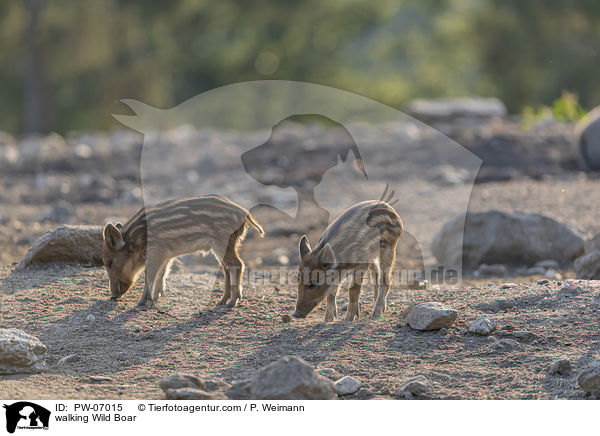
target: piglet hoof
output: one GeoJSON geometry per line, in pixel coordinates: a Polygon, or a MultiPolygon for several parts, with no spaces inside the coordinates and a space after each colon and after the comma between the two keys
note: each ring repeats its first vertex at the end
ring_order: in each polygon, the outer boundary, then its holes
{"type": "Polygon", "coordinates": [[[150,300],[145,300],[147,301],[140,302],[135,308],[136,311],[146,311],[153,308],[154,306],[154,302],[150,300]]]}
{"type": "Polygon", "coordinates": [[[229,309],[233,308],[237,305],[238,301],[239,300],[232,300],[225,306],[229,309]]]}

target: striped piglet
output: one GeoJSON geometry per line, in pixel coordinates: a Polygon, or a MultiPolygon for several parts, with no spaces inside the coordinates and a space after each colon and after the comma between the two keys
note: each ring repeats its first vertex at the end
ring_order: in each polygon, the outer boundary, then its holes
{"type": "Polygon", "coordinates": [[[108,223],[104,228],[103,261],[110,280],[111,299],[118,299],[129,290],[140,272],[145,269],[145,287],[137,307],[142,308],[152,307],[164,291],[164,282],[169,270],[169,266],[175,257],[185,254],[198,252],[205,253],[211,252],[220,261],[224,271],[225,281],[225,292],[218,304],[222,305],[228,302],[227,307],[234,307],[242,297],[241,279],[243,274],[244,264],[239,254],[239,250],[248,228],[251,224],[262,236],[264,232],[262,228],[254,219],[249,211],[229,200],[218,196],[211,195],[191,198],[169,200],[139,210],[125,225],[108,223]]]}
{"type": "Polygon", "coordinates": [[[383,201],[364,201],[349,208],[331,223],[322,234],[314,249],[310,246],[306,235],[299,240],[300,263],[296,309],[293,315],[298,318],[303,318],[326,298],[325,322],[333,321],[337,316],[336,297],[340,283],[345,273],[352,273],[349,291],[349,304],[345,321],[350,321],[359,316],[359,301],[362,277],[358,277],[358,273],[373,270],[375,278],[373,319],[378,317],[386,310],[386,299],[391,283],[392,270],[395,263],[395,253],[398,241],[403,229],[402,221],[391,205],[383,201]]]}

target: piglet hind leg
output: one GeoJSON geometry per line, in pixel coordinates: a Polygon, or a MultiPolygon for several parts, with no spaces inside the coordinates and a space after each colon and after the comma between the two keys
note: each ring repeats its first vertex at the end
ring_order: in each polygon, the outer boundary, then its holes
{"type": "Polygon", "coordinates": [[[392,269],[395,262],[395,246],[393,247],[388,247],[382,251],[380,266],[378,287],[377,292],[377,297],[374,306],[372,318],[378,318],[385,312],[387,296],[390,289],[392,276],[392,269]]]}
{"type": "Polygon", "coordinates": [[[349,289],[349,302],[345,322],[352,322],[356,316],[358,320],[360,313],[359,301],[361,289],[361,284],[356,282],[355,278],[353,278],[351,285],[349,289]]]}
{"type": "Polygon", "coordinates": [[[324,322],[333,322],[337,317],[337,312],[336,299],[337,289],[336,292],[329,294],[326,298],[326,309],[324,322]]]}
{"type": "Polygon", "coordinates": [[[225,305],[230,298],[231,296],[231,272],[227,266],[223,264],[224,276],[224,293],[222,297],[217,304],[217,306],[221,306],[225,305]]]}

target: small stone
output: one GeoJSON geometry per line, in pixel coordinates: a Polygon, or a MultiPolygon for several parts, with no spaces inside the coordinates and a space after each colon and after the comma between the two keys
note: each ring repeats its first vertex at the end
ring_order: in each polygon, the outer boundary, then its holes
{"type": "Polygon", "coordinates": [[[580,373],[578,377],[578,384],[584,391],[595,395],[600,397],[600,362],[594,362],[580,373]]]}
{"type": "Polygon", "coordinates": [[[285,356],[261,369],[253,376],[250,386],[251,399],[264,400],[303,400],[316,399],[325,400],[337,398],[335,386],[332,381],[322,376],[309,364],[297,356],[285,356]]]}
{"type": "Polygon", "coordinates": [[[572,365],[570,361],[565,359],[561,359],[553,363],[548,370],[548,373],[552,375],[569,375],[572,373],[573,369],[572,365]]]}
{"type": "Polygon", "coordinates": [[[544,285],[549,283],[550,281],[547,279],[541,279],[537,281],[537,284],[540,285],[544,285]]]}
{"type": "Polygon", "coordinates": [[[555,260],[551,259],[546,259],[548,260],[542,260],[535,263],[535,267],[539,267],[547,269],[557,269],[559,268],[559,264],[560,263],[555,260]]]}
{"type": "Polygon", "coordinates": [[[93,314],[89,314],[86,318],[86,322],[93,322],[97,319],[96,318],[93,314]]]}
{"type": "Polygon", "coordinates": [[[75,362],[79,361],[80,359],[78,355],[76,354],[71,354],[60,358],[56,365],[57,366],[61,366],[75,362]]]}
{"type": "Polygon", "coordinates": [[[579,286],[573,283],[571,283],[567,282],[560,290],[558,294],[560,296],[566,296],[568,295],[573,296],[578,295],[583,292],[583,289],[579,286]]]}
{"type": "Polygon", "coordinates": [[[336,373],[335,369],[331,368],[320,368],[322,369],[317,369],[317,373],[318,371],[321,375],[328,376],[332,376],[336,373]]]}
{"type": "Polygon", "coordinates": [[[480,335],[487,336],[496,329],[497,325],[495,319],[486,315],[484,315],[472,323],[468,330],[471,333],[480,335]]]}
{"type": "Polygon", "coordinates": [[[419,303],[412,307],[405,319],[411,328],[424,331],[450,327],[457,318],[458,314],[456,310],[450,308],[438,302],[419,303]]]}
{"type": "Polygon", "coordinates": [[[283,323],[288,323],[292,320],[291,319],[290,315],[286,314],[285,314],[281,316],[281,319],[283,323]]]}
{"type": "Polygon", "coordinates": [[[91,383],[110,383],[114,381],[114,379],[110,377],[104,376],[90,376],[87,380],[91,383]]]}
{"type": "Polygon", "coordinates": [[[403,383],[399,390],[399,396],[406,396],[405,392],[412,396],[417,396],[425,394],[431,391],[432,388],[428,380],[424,376],[420,375],[407,380],[403,383]]]}
{"type": "Polygon", "coordinates": [[[547,270],[545,274],[546,278],[553,280],[560,280],[562,279],[562,275],[555,270],[553,269],[549,269],[551,270],[547,270]]]}
{"type": "Polygon", "coordinates": [[[511,339],[505,339],[507,338],[499,340],[496,344],[495,343],[494,349],[501,352],[510,351],[518,347],[519,343],[511,339]]]}
{"type": "Polygon", "coordinates": [[[505,283],[500,286],[501,289],[508,289],[513,288],[517,286],[515,283],[505,283]]]}
{"type": "Polygon", "coordinates": [[[527,275],[544,275],[546,271],[546,269],[542,267],[533,267],[527,269],[527,275]]]}
{"type": "Polygon", "coordinates": [[[175,374],[168,377],[164,378],[159,381],[159,387],[164,391],[171,389],[175,390],[183,388],[192,388],[196,389],[205,390],[206,389],[205,385],[202,380],[195,376],[186,374],[175,374]]]}
{"type": "Polygon", "coordinates": [[[345,376],[334,383],[336,391],[339,396],[349,395],[354,393],[358,391],[361,386],[361,382],[354,378],[349,376],[345,376]]]}

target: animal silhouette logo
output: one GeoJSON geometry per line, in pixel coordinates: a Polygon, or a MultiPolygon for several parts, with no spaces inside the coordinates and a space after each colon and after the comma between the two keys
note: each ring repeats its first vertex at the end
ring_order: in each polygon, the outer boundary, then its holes
{"type": "Polygon", "coordinates": [[[6,431],[11,434],[14,433],[17,428],[22,429],[48,429],[51,412],[45,408],[32,402],[21,401],[8,405],[4,404],[6,419],[6,431]]]}

